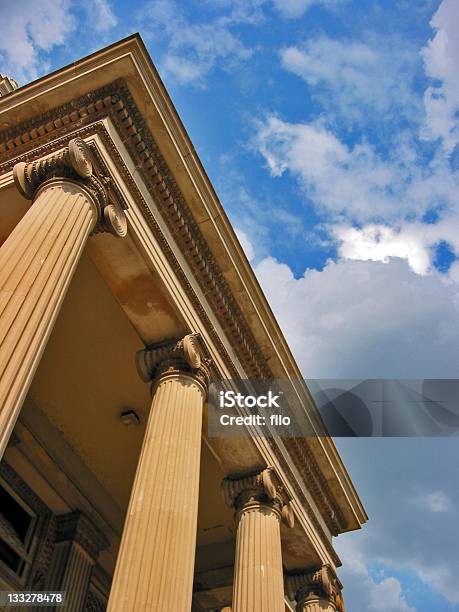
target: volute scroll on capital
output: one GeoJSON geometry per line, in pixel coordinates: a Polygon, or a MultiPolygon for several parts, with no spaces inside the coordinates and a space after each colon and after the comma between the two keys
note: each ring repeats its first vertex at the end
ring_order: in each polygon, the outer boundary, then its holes
{"type": "Polygon", "coordinates": [[[237,513],[255,503],[269,503],[278,513],[284,523],[291,528],[294,524],[294,514],[290,504],[291,498],[275,471],[271,466],[259,472],[238,478],[228,477],[223,480],[221,486],[222,492],[225,502],[229,507],[234,507],[237,513]]]}
{"type": "Polygon", "coordinates": [[[154,345],[148,346],[136,353],[136,363],[138,372],[143,382],[155,381],[166,374],[182,373],[189,374],[200,381],[203,386],[207,389],[211,368],[211,361],[207,354],[203,341],[199,333],[187,335],[179,339],[168,340],[154,345]]]}
{"type": "Polygon", "coordinates": [[[90,147],[82,138],[78,137],[71,140],[65,148],[49,156],[30,162],[18,162],[13,169],[14,182],[21,195],[28,200],[33,200],[41,186],[55,179],[66,179],[77,183],[86,189],[92,197],[97,209],[97,219],[93,233],[109,232],[119,237],[124,237],[127,233],[127,221],[123,209],[115,202],[109,202],[107,191],[107,186],[110,182],[109,177],[97,176],[94,171],[93,155],[90,147]]]}
{"type": "Polygon", "coordinates": [[[299,605],[303,605],[309,601],[320,599],[325,599],[333,604],[337,612],[345,612],[344,603],[341,592],[342,586],[335,572],[330,565],[326,564],[319,568],[302,573],[289,575],[285,579],[285,588],[287,596],[292,600],[296,600],[299,605]]]}

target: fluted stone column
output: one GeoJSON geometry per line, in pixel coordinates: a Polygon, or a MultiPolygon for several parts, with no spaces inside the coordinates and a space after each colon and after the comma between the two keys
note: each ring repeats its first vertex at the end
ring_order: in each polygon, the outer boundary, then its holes
{"type": "Polygon", "coordinates": [[[12,232],[0,249],[0,459],[2,456],[22,404],[88,237],[92,231],[110,231],[120,236],[125,235],[127,226],[124,213],[107,204],[107,198],[103,183],[93,175],[90,149],[81,138],[70,140],[68,147],[56,154],[31,163],[18,163],[14,168],[14,178],[17,187],[23,196],[33,201],[31,207],[12,232]]]}
{"type": "Polygon", "coordinates": [[[107,548],[109,543],[105,537],[82,512],[77,511],[57,517],[57,535],[51,565],[46,583],[46,590],[66,591],[65,607],[73,612],[80,612],[84,611],[92,570],[97,561],[99,552],[107,548]]]}
{"type": "Polygon", "coordinates": [[[181,340],[163,344],[141,351],[138,357],[139,370],[143,378],[154,380],[152,387],[153,400],[130,500],[108,606],[110,612],[159,611],[189,612],[191,608],[197,523],[203,402],[207,392],[207,362],[204,358],[203,346],[198,335],[188,335],[181,340]]]}
{"type": "Polygon", "coordinates": [[[292,527],[293,517],[287,494],[271,469],[266,469],[261,473],[238,479],[226,478],[222,484],[223,494],[228,505],[235,508],[237,525],[236,546],[232,608],[233,612],[285,612],[282,557],[280,531],[280,522],[282,518],[292,527]]]}
{"type": "Polygon", "coordinates": [[[341,593],[342,586],[333,569],[329,565],[325,565],[320,568],[299,574],[290,575],[285,578],[286,591],[290,599],[296,601],[296,612],[344,612],[344,604],[341,593]]]}

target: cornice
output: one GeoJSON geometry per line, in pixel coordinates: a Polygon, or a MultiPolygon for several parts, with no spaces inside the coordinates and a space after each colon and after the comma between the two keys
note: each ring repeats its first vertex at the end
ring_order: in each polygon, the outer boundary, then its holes
{"type": "MultiPolygon", "coordinates": [[[[101,120],[107,117],[111,118],[145,182],[153,196],[168,227],[190,266],[192,271],[248,377],[269,379],[273,375],[255,340],[243,315],[218,267],[186,202],[168,168],[126,85],[120,80],[45,113],[12,129],[0,131],[0,175],[10,170],[17,161],[29,161],[58,149],[69,142],[65,135],[74,134],[84,138],[97,133],[120,170],[121,176],[131,190],[153,233],[202,319],[212,339],[225,361],[232,376],[236,377],[240,375],[172,250],[101,120]]],[[[336,519],[340,514],[337,504],[305,440],[297,440],[296,446],[304,451],[296,453],[297,467],[301,473],[315,473],[313,493],[318,507],[331,533],[335,534],[344,529],[344,525],[336,519]]],[[[339,560],[300,487],[296,485],[296,490],[311,520],[323,539],[332,558],[339,564],[339,560]]],[[[285,472],[292,474],[274,439],[267,439],[285,472]]],[[[311,484],[305,479],[305,484],[309,489],[311,484]]]]}
{"type": "Polygon", "coordinates": [[[303,439],[293,437],[284,439],[284,443],[291,457],[295,459],[295,464],[303,466],[306,472],[306,478],[308,483],[308,487],[320,509],[324,519],[331,532],[335,536],[344,530],[346,522],[342,512],[337,504],[333,502],[333,497],[328,485],[324,479],[310,449],[303,439]]]}

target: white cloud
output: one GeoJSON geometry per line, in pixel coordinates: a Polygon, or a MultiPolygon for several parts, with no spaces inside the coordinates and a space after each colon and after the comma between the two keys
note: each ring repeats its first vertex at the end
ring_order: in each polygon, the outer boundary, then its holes
{"type": "Polygon", "coordinates": [[[112,10],[108,0],[88,0],[81,6],[81,11],[75,10],[79,8],[74,0],[22,0],[18,2],[1,2],[0,11],[0,22],[2,26],[0,41],[0,67],[2,72],[7,74],[23,84],[44,74],[50,67],[49,55],[54,48],[68,43],[77,29],[79,34],[86,30],[100,34],[105,34],[117,24],[117,19],[112,10]]]}
{"type": "Polygon", "coordinates": [[[231,25],[235,23],[238,15],[242,20],[242,13],[233,12],[205,22],[194,22],[186,18],[183,9],[172,0],[157,0],[146,4],[143,8],[141,17],[144,30],[150,37],[165,35],[167,39],[167,49],[162,62],[162,68],[165,73],[170,75],[180,83],[189,83],[202,87],[205,83],[205,78],[219,63],[228,69],[251,57],[252,50],[245,47],[241,40],[231,32],[231,25]]]}
{"type": "Polygon", "coordinates": [[[323,271],[306,270],[302,278],[295,278],[290,267],[268,256],[255,266],[255,272],[305,376],[309,378],[439,378],[456,377],[459,360],[459,311],[458,286],[436,273],[425,276],[416,275],[402,259],[392,259],[387,263],[360,261],[328,262],[323,271]]]}
{"type": "Polygon", "coordinates": [[[453,282],[459,283],[459,261],[456,261],[452,263],[448,272],[450,277],[453,282]]]}
{"type": "Polygon", "coordinates": [[[390,257],[397,257],[406,259],[413,270],[419,274],[426,274],[431,268],[431,258],[428,248],[417,236],[410,235],[409,231],[398,231],[386,226],[370,224],[361,228],[356,228],[349,226],[337,226],[332,230],[339,242],[339,256],[344,259],[367,261],[379,261],[387,263],[390,257]]]}
{"type": "Polygon", "coordinates": [[[117,25],[118,21],[108,1],[106,0],[85,0],[84,4],[89,18],[89,22],[97,33],[105,33],[117,25]]]}
{"type": "Polygon", "coordinates": [[[404,597],[400,582],[392,576],[386,577],[378,582],[374,580],[367,569],[365,557],[357,547],[352,545],[352,540],[344,540],[343,544],[338,540],[338,550],[344,566],[340,573],[345,588],[344,593],[346,604],[351,609],[365,610],[365,612],[415,612],[415,608],[408,606],[404,597]]]}
{"type": "Polygon", "coordinates": [[[1,15],[2,31],[0,39],[0,57],[3,73],[7,73],[21,83],[36,78],[39,72],[39,57],[41,52],[49,52],[54,46],[61,45],[65,42],[67,35],[74,29],[74,20],[70,12],[70,2],[66,0],[42,0],[38,2],[34,0],[22,0],[18,2],[2,2],[0,11],[1,15]]]}
{"type": "Polygon", "coordinates": [[[230,18],[239,21],[246,23],[255,23],[261,21],[264,17],[263,8],[267,3],[272,4],[275,10],[281,14],[285,18],[290,19],[302,17],[312,6],[322,6],[330,9],[337,5],[345,2],[348,0],[205,0],[205,4],[223,9],[230,9],[230,18]]]}
{"type": "Polygon", "coordinates": [[[254,259],[255,254],[255,250],[246,233],[242,230],[236,228],[236,234],[239,241],[241,245],[248,260],[251,261],[254,259]]]}
{"type": "MultiPolygon", "coordinates": [[[[347,225],[330,225],[330,231],[339,242],[338,253],[341,258],[353,260],[387,262],[391,256],[406,259],[413,271],[419,274],[426,274],[432,271],[433,262],[435,255],[435,246],[443,241],[448,244],[457,257],[459,254],[459,216],[456,212],[446,213],[444,217],[435,224],[430,224],[414,221],[406,221],[395,227],[379,224],[368,224],[358,228],[347,225]]],[[[458,280],[455,275],[457,269],[455,266],[450,273],[450,277],[454,280],[458,280]]]]}
{"type": "Polygon", "coordinates": [[[383,579],[380,583],[371,582],[369,609],[369,611],[394,612],[415,612],[415,609],[407,605],[402,593],[400,582],[396,579],[392,577],[383,579]]]}
{"type": "Polygon", "coordinates": [[[343,0],[272,0],[275,8],[284,16],[288,18],[297,18],[303,15],[314,5],[323,5],[329,7],[337,4],[343,0]]]}
{"type": "MultiPolygon", "coordinates": [[[[425,274],[431,271],[437,243],[445,241],[459,254],[459,211],[458,200],[459,174],[452,170],[439,151],[427,162],[412,130],[404,129],[386,137],[376,146],[363,139],[351,146],[342,141],[323,119],[304,123],[289,123],[272,115],[259,124],[255,144],[266,160],[273,177],[289,172],[296,179],[314,207],[329,216],[328,228],[339,244],[339,256],[345,259],[386,262],[391,257],[404,257],[415,272],[425,274]],[[433,224],[421,223],[423,215],[432,210],[440,211],[439,220],[433,224]]],[[[365,125],[375,120],[394,123],[403,116],[421,124],[421,100],[412,87],[419,57],[404,41],[392,39],[378,40],[367,35],[365,40],[338,40],[322,35],[280,51],[283,67],[307,81],[311,93],[320,103],[327,116],[361,122],[365,125]]],[[[459,140],[459,88],[457,76],[459,69],[459,36],[455,25],[459,20],[458,2],[444,0],[430,23],[437,33],[422,53],[427,75],[439,81],[428,89],[424,99],[427,117],[423,133],[424,138],[442,138],[445,148],[450,152],[459,140]]],[[[450,277],[459,276],[458,266],[453,266],[450,277]]]]}
{"type": "Polygon", "coordinates": [[[437,490],[425,495],[420,497],[420,503],[426,507],[430,511],[434,513],[443,513],[448,511],[452,506],[450,498],[441,490],[437,490]]]}
{"type": "Polygon", "coordinates": [[[204,4],[222,11],[228,11],[224,18],[227,23],[238,23],[257,24],[264,20],[263,7],[266,3],[267,0],[204,0],[204,4]]]}
{"type": "Polygon", "coordinates": [[[382,159],[368,142],[361,142],[350,148],[319,121],[311,123],[289,123],[271,115],[263,123],[259,123],[254,142],[258,150],[265,157],[272,176],[278,176],[288,171],[299,180],[306,194],[316,206],[335,216],[342,214],[362,222],[380,218],[390,220],[404,217],[409,214],[421,215],[432,208],[456,205],[458,180],[445,165],[435,161],[428,167],[415,164],[412,156],[416,153],[408,146],[397,148],[393,158],[382,159]]]}
{"type": "MultiPolygon", "coordinates": [[[[340,572],[345,588],[345,598],[352,609],[367,609],[360,605],[360,597],[365,597],[359,577],[355,572],[355,566],[372,569],[383,577],[393,576],[401,579],[403,585],[423,611],[419,581],[436,591],[453,604],[459,604],[459,585],[456,578],[459,535],[457,528],[459,500],[459,492],[455,486],[459,448],[457,438],[370,438],[348,439],[340,438],[335,441],[363,500],[370,519],[361,532],[339,535],[334,544],[344,564],[340,572]],[[426,491],[435,494],[430,498],[426,491]]],[[[450,609],[447,603],[438,602],[436,610],[450,609]]]]}
{"type": "Polygon", "coordinates": [[[417,53],[399,40],[384,38],[376,38],[367,42],[352,39],[338,40],[323,35],[308,40],[304,45],[285,48],[281,51],[281,58],[284,68],[305,80],[310,87],[312,95],[318,99],[327,113],[344,115],[347,121],[363,120],[367,122],[386,120],[389,113],[393,121],[399,116],[404,116],[410,119],[419,118],[421,106],[420,101],[413,93],[412,82],[419,58],[417,53]]]}
{"type": "Polygon", "coordinates": [[[423,137],[433,139],[440,138],[446,152],[450,153],[459,141],[459,123],[458,119],[459,107],[459,81],[457,77],[459,70],[459,3],[455,0],[443,0],[431,21],[431,26],[435,31],[435,35],[422,52],[424,58],[426,75],[439,82],[426,89],[424,100],[427,116],[423,137]]]}

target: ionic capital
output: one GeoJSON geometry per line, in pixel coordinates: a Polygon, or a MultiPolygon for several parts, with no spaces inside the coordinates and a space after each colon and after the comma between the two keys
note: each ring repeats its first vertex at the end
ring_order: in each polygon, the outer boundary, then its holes
{"type": "Polygon", "coordinates": [[[294,516],[293,511],[290,505],[290,497],[288,493],[273,468],[269,467],[260,472],[238,478],[228,477],[223,480],[221,486],[224,499],[228,506],[235,508],[237,514],[254,509],[261,504],[269,504],[278,514],[287,526],[293,527],[294,521],[294,516]]]}
{"type": "Polygon", "coordinates": [[[190,334],[180,339],[171,340],[147,347],[136,354],[137,368],[140,376],[145,382],[158,380],[165,375],[172,375],[176,373],[188,374],[199,380],[203,386],[207,389],[210,373],[210,366],[211,362],[206,353],[205,347],[200,334],[190,334]]]}
{"type": "Polygon", "coordinates": [[[325,600],[332,605],[335,612],[344,612],[344,604],[341,593],[342,585],[331,566],[327,564],[319,568],[304,573],[289,575],[285,577],[285,588],[287,596],[292,600],[296,601],[298,605],[298,610],[304,610],[307,604],[319,600],[325,600]]]}
{"type": "Polygon", "coordinates": [[[16,187],[23,197],[29,200],[33,200],[39,192],[40,188],[53,179],[66,179],[77,183],[88,192],[95,205],[97,218],[94,232],[101,232],[107,231],[117,236],[124,237],[127,232],[127,222],[124,212],[120,206],[108,202],[106,185],[109,180],[105,177],[95,175],[93,166],[91,149],[82,138],[78,137],[69,141],[68,146],[50,156],[39,159],[32,162],[18,162],[13,169],[13,174],[16,187]]]}

